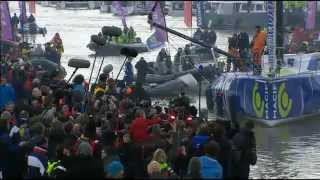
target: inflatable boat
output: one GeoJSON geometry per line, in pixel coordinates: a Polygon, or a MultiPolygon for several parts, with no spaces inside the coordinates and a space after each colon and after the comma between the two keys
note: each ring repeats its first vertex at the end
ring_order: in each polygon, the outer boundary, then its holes
{"type": "Polygon", "coordinates": [[[22,30],[20,27],[19,32],[19,33],[28,34],[43,34],[43,35],[47,34],[47,31],[45,27],[40,27],[35,23],[25,23],[22,30]]]}
{"type": "Polygon", "coordinates": [[[96,56],[120,56],[120,50],[123,48],[131,48],[135,49],[138,53],[141,53],[148,52],[148,48],[147,48],[146,44],[142,43],[136,43],[120,44],[112,42],[106,44],[102,46],[99,46],[95,43],[92,42],[87,45],[87,46],[90,50],[95,52],[96,54],[96,56]]]}
{"type": "MultiPolygon", "coordinates": [[[[192,68],[192,69],[184,71],[179,72],[175,72],[171,74],[164,75],[158,74],[147,74],[146,77],[146,83],[162,83],[173,80],[181,76],[183,76],[187,74],[192,74],[198,81],[200,77],[201,76],[198,69],[192,68]]],[[[201,73],[205,78],[211,81],[219,72],[218,71],[215,67],[209,64],[208,65],[204,65],[201,73]]],[[[136,79],[136,76],[135,77],[136,79]]]]}
{"type": "Polygon", "coordinates": [[[182,90],[185,91],[189,91],[193,89],[197,89],[197,81],[192,74],[187,74],[177,78],[161,84],[150,84],[146,86],[144,86],[144,88],[147,94],[151,97],[163,97],[176,96],[180,94],[182,90]]]}

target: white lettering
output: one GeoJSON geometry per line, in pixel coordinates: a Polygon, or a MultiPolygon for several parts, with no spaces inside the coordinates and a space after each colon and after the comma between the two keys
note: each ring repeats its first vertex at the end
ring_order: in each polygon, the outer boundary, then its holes
{"type": "Polygon", "coordinates": [[[277,87],[274,83],[273,85],[273,89],[272,87],[273,93],[272,91],[273,101],[273,119],[277,119],[277,87]]]}
{"type": "Polygon", "coordinates": [[[264,99],[265,101],[265,119],[268,120],[269,118],[269,112],[268,114],[269,108],[269,99],[268,95],[269,95],[268,91],[268,87],[267,83],[264,83],[265,89],[264,99]]]}

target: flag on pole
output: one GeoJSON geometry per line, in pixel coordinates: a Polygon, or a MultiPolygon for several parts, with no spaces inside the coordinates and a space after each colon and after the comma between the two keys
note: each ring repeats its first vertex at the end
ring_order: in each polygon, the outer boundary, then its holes
{"type": "Polygon", "coordinates": [[[1,27],[1,39],[4,40],[13,40],[13,33],[12,29],[11,20],[9,9],[8,1],[0,1],[0,5],[1,27]]]}
{"type": "MultiPolygon", "coordinates": [[[[147,39],[147,45],[149,49],[153,49],[158,48],[164,45],[167,40],[167,32],[159,28],[155,28],[155,32],[147,39]]],[[[165,21],[163,13],[161,9],[159,1],[155,1],[151,11],[152,11],[152,21],[155,22],[160,25],[165,26],[165,21]]]]}
{"type": "Polygon", "coordinates": [[[31,14],[35,14],[36,12],[36,5],[35,1],[28,1],[29,3],[29,13],[31,14]]]}
{"type": "Polygon", "coordinates": [[[26,10],[26,2],[24,1],[19,1],[20,16],[19,17],[20,21],[21,29],[23,29],[23,26],[27,19],[26,10]]]}
{"type": "Polygon", "coordinates": [[[121,1],[113,1],[112,5],[114,9],[115,9],[117,14],[121,16],[122,23],[124,27],[127,27],[126,20],[127,11],[126,10],[123,6],[121,1]]]}
{"type": "Polygon", "coordinates": [[[305,27],[307,30],[313,30],[315,28],[316,16],[317,1],[308,1],[307,4],[306,20],[304,21],[306,22],[305,27]]]}
{"type": "Polygon", "coordinates": [[[184,21],[187,27],[192,27],[192,1],[184,1],[184,21]]]}

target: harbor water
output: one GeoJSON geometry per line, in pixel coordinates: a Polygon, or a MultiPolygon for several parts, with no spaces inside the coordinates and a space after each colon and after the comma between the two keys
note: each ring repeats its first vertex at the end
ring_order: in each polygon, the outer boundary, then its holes
{"type": "MultiPolygon", "coordinates": [[[[320,164],[320,142],[317,140],[320,139],[320,133],[319,129],[320,123],[320,116],[295,123],[292,123],[278,127],[268,128],[258,125],[255,128],[257,142],[258,160],[257,164],[251,168],[250,178],[320,178],[320,172],[318,168],[320,164]]],[[[54,8],[36,5],[37,12],[36,17],[36,21],[40,27],[46,27],[48,32],[46,37],[38,36],[37,41],[43,43],[50,40],[56,32],[59,32],[63,42],[65,51],[62,58],[62,64],[66,69],[68,73],[67,78],[69,77],[73,69],[67,66],[68,60],[73,57],[88,59],[93,65],[93,58],[89,58],[88,55],[93,53],[85,46],[89,43],[91,34],[96,34],[100,31],[102,26],[122,26],[120,18],[116,17],[111,14],[102,14],[97,10],[57,10],[54,8]]],[[[131,16],[127,18],[127,24],[135,29],[139,37],[144,41],[151,35],[152,31],[147,23],[147,16],[131,16]]],[[[182,17],[171,17],[166,17],[167,26],[185,34],[190,36],[192,30],[186,27],[182,17]]],[[[169,50],[172,57],[175,53],[177,48],[185,45],[187,41],[173,35],[169,35],[169,50]]],[[[125,57],[111,57],[104,60],[104,64],[112,64],[114,67],[114,77],[117,74],[125,57]]],[[[217,46],[222,49],[226,50],[227,46],[227,37],[231,36],[232,32],[217,32],[217,46]]],[[[154,61],[159,50],[139,55],[133,63],[134,64],[142,55],[148,61],[154,61]]],[[[18,6],[18,2],[11,1],[10,4],[10,12],[19,14],[18,6]]],[[[89,78],[91,67],[88,69],[82,69],[77,72],[84,75],[87,80],[89,78]]],[[[102,59],[98,58],[93,77],[97,74],[100,63],[102,59]]],[[[204,96],[201,100],[201,107],[205,108],[206,105],[204,96]]],[[[198,98],[194,96],[194,103],[198,105],[198,98]]],[[[196,26],[196,20],[194,17],[192,25],[196,26]]]]}

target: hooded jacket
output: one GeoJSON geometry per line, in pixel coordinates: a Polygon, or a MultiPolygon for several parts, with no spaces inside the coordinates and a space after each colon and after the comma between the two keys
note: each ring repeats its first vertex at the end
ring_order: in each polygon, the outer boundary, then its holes
{"type": "Polygon", "coordinates": [[[147,120],[141,117],[137,117],[132,123],[130,126],[130,134],[135,142],[139,142],[147,140],[150,138],[147,128],[152,125],[160,123],[161,120],[160,119],[152,120],[147,120]]]}
{"type": "Polygon", "coordinates": [[[223,173],[222,168],[219,162],[216,160],[207,156],[201,156],[199,159],[201,166],[201,171],[200,169],[201,177],[205,179],[207,178],[214,179],[222,179],[223,177],[223,173]]]}

